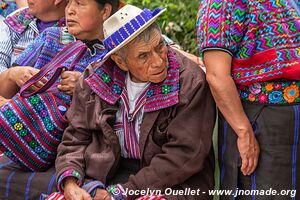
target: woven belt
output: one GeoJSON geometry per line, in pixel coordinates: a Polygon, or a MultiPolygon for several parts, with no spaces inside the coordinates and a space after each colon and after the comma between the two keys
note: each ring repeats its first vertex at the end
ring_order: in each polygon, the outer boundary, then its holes
{"type": "Polygon", "coordinates": [[[300,81],[286,81],[276,80],[278,81],[274,81],[255,83],[248,86],[239,86],[238,88],[240,96],[243,101],[251,102],[255,102],[263,104],[274,104],[278,105],[287,104],[296,104],[300,102],[299,89],[300,91],[300,81]]]}

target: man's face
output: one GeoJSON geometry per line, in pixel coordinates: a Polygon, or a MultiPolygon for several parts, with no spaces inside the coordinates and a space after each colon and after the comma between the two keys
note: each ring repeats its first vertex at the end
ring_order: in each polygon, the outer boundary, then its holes
{"type": "Polygon", "coordinates": [[[55,8],[54,4],[55,0],[27,0],[29,8],[29,12],[34,16],[39,19],[43,18],[43,15],[47,14],[50,11],[55,8]]]}
{"type": "Polygon", "coordinates": [[[161,34],[158,30],[152,32],[151,39],[147,42],[142,41],[142,40],[138,42],[130,43],[126,46],[126,56],[127,58],[120,67],[124,70],[129,72],[131,76],[132,81],[137,82],[148,82],[157,83],[161,82],[166,78],[168,65],[167,52],[168,51],[161,34]]]}

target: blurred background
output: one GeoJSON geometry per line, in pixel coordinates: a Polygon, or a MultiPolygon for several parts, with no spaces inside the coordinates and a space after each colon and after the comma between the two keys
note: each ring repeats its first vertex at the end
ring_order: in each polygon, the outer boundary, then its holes
{"type": "Polygon", "coordinates": [[[185,1],[179,0],[122,0],[126,3],[132,4],[141,8],[145,7],[151,9],[159,7],[168,9],[162,16],[158,18],[158,22],[164,34],[165,34],[175,42],[181,46],[182,48],[188,52],[198,55],[196,40],[196,30],[195,32],[196,17],[199,5],[199,1],[195,0],[183,0],[185,1]]]}

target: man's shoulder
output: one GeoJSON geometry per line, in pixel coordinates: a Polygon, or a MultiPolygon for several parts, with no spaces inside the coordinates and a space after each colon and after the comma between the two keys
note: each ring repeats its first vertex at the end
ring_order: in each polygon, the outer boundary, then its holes
{"type": "Polygon", "coordinates": [[[9,15],[8,15],[4,21],[9,28],[13,31],[20,34],[24,32],[28,27],[31,22],[35,19],[35,17],[29,13],[29,11],[28,7],[26,7],[17,10],[9,15]]]}
{"type": "Polygon", "coordinates": [[[176,49],[173,49],[176,59],[180,66],[180,79],[184,79],[193,80],[193,83],[196,84],[200,82],[206,81],[205,75],[206,76],[204,71],[196,62],[185,55],[180,51],[176,49]]]}

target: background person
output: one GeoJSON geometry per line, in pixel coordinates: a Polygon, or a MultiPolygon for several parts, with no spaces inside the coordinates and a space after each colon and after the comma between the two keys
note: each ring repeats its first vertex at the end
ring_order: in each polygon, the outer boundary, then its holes
{"type": "MultiPolygon", "coordinates": [[[[271,188],[280,191],[284,189],[289,190],[299,188],[299,179],[297,175],[300,171],[298,131],[299,117],[299,78],[300,56],[298,52],[300,48],[300,43],[298,39],[300,35],[300,27],[299,2],[292,0],[278,2],[274,0],[264,1],[254,1],[228,0],[220,2],[215,0],[202,0],[200,4],[197,27],[198,41],[207,71],[207,79],[220,112],[219,123],[219,148],[221,189],[242,190],[267,190],[271,188]]],[[[243,196],[237,199],[252,199],[257,197],[243,196]]],[[[269,199],[269,196],[260,196],[256,199],[269,199]]],[[[222,196],[221,199],[233,199],[229,196],[222,196]]],[[[273,199],[282,199],[282,196],[277,196],[273,199]]]]}

